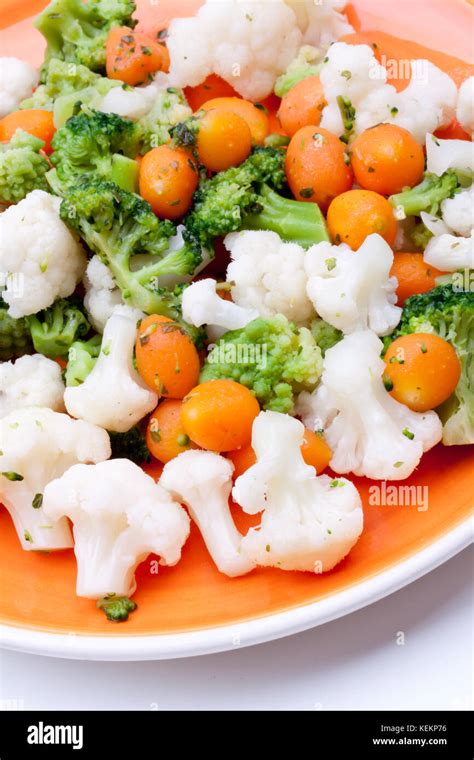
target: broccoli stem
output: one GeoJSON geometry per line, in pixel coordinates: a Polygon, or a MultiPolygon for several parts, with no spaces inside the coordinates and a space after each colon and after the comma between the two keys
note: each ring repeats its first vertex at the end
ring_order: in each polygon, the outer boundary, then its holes
{"type": "Polygon", "coordinates": [[[264,185],[260,193],[263,204],[262,212],[247,215],[244,220],[243,228],[255,230],[268,230],[276,232],[283,240],[298,243],[306,248],[321,242],[330,240],[323,215],[317,203],[298,201],[286,198],[273,191],[268,185],[264,185]]]}
{"type": "Polygon", "coordinates": [[[452,197],[459,185],[458,177],[455,172],[449,170],[440,177],[434,174],[426,173],[421,183],[412,188],[391,196],[389,199],[390,203],[396,208],[401,206],[407,216],[414,216],[419,215],[423,211],[436,214],[442,201],[450,197],[452,197]]]}

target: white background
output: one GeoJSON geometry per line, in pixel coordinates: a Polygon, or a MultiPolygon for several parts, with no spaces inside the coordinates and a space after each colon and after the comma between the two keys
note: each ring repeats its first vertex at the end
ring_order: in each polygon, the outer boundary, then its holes
{"type": "Polygon", "coordinates": [[[221,654],[183,660],[135,663],[99,663],[58,660],[4,651],[0,653],[0,695],[4,705],[16,700],[26,709],[75,709],[192,710],[215,709],[227,710],[424,709],[472,709],[473,636],[472,551],[468,549],[430,574],[384,600],[346,617],[299,635],[262,645],[221,654]]]}

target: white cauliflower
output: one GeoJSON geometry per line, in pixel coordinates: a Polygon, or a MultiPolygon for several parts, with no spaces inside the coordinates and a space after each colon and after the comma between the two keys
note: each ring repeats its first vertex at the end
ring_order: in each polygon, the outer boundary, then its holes
{"type": "Polygon", "coordinates": [[[354,32],[354,28],[349,23],[343,11],[347,3],[343,0],[325,0],[317,2],[313,0],[284,0],[295,12],[298,25],[303,34],[304,43],[325,48],[344,35],[354,32]]]}
{"type": "Polygon", "coordinates": [[[466,237],[470,236],[474,227],[474,185],[455,194],[453,198],[449,198],[443,201],[441,205],[442,218],[449,228],[456,234],[466,237]]]}
{"type": "Polygon", "coordinates": [[[199,327],[207,325],[208,338],[215,340],[228,331],[242,328],[259,316],[258,311],[244,308],[219,296],[216,289],[217,282],[210,278],[195,282],[184,290],[182,298],[182,312],[184,320],[190,324],[199,327]]]}
{"type": "Polygon", "coordinates": [[[208,75],[215,73],[231,84],[243,98],[258,101],[271,94],[277,77],[284,72],[291,61],[295,58],[301,44],[303,35],[297,25],[294,11],[281,0],[273,0],[265,2],[231,0],[227,2],[220,0],[208,0],[193,18],[176,18],[169,25],[167,44],[171,59],[170,82],[177,87],[196,86],[205,80],[208,75]]]}
{"type": "Polygon", "coordinates": [[[82,419],[114,432],[126,432],[136,424],[155,408],[158,402],[158,395],[147,387],[140,377],[133,364],[134,349],[137,331],[137,323],[144,315],[139,311],[126,306],[117,306],[105,326],[100,354],[93,369],[81,385],[66,388],[64,399],[67,411],[71,416],[82,419]]]}
{"type": "Polygon", "coordinates": [[[161,485],[170,492],[173,497],[186,505],[192,518],[199,528],[207,548],[219,571],[231,577],[239,576],[248,573],[255,567],[255,563],[241,553],[242,536],[238,531],[233,521],[229,506],[229,498],[232,487],[233,465],[229,460],[215,453],[197,450],[190,450],[183,453],[165,465],[160,481],[161,485]]]}
{"type": "Polygon", "coordinates": [[[260,526],[251,529],[242,541],[242,552],[259,565],[277,567],[284,570],[295,570],[321,573],[330,570],[346,556],[357,541],[363,529],[363,514],[360,496],[352,483],[345,479],[335,480],[326,475],[318,477],[314,468],[306,464],[301,453],[304,434],[304,424],[287,415],[269,411],[260,413],[253,425],[252,444],[258,462],[237,479],[233,492],[234,499],[249,514],[263,513],[260,526]]]}
{"type": "Polygon", "coordinates": [[[0,364],[0,419],[15,410],[26,407],[39,407],[48,408],[57,412],[64,411],[64,394],[65,388],[62,378],[60,365],[40,354],[23,356],[14,362],[4,362],[0,364]]]}
{"type": "Polygon", "coordinates": [[[356,253],[346,244],[334,246],[326,242],[319,243],[307,251],[305,259],[305,267],[308,278],[307,293],[319,315],[327,322],[347,334],[367,327],[380,335],[389,335],[400,321],[402,309],[395,305],[397,300],[396,291],[397,279],[389,275],[393,262],[393,251],[380,235],[374,234],[368,236],[356,253]]]}
{"type": "Polygon", "coordinates": [[[73,522],[74,546],[78,569],[76,591],[79,597],[100,598],[110,594],[129,597],[136,590],[135,569],[151,553],[158,554],[162,565],[174,566],[181,558],[181,550],[188,537],[190,521],[184,509],[172,499],[167,492],[139,467],[127,459],[117,459],[94,465],[75,465],[57,479],[49,483],[44,492],[43,509],[48,518],[55,520],[69,518],[73,522]]]}
{"type": "Polygon", "coordinates": [[[227,269],[227,280],[235,283],[232,292],[233,301],[243,308],[256,310],[261,317],[270,317],[279,313],[285,315],[289,320],[298,324],[304,324],[310,321],[315,315],[313,306],[306,293],[307,276],[304,269],[305,250],[296,243],[283,242],[276,232],[268,231],[242,231],[227,235],[224,242],[231,255],[232,260],[227,269]]]}
{"type": "Polygon", "coordinates": [[[138,120],[144,116],[150,111],[157,96],[158,89],[155,83],[142,87],[136,87],[124,89],[121,87],[114,87],[108,91],[98,106],[98,110],[108,113],[114,113],[134,120],[138,120]]]}
{"type": "Polygon", "coordinates": [[[407,478],[418,465],[423,454],[441,440],[443,426],[436,413],[432,411],[422,413],[414,412],[391,397],[383,384],[385,364],[380,355],[384,345],[373,332],[367,330],[352,333],[326,352],[321,383],[311,396],[306,393],[300,395],[296,411],[310,429],[324,429],[327,442],[334,454],[329,465],[337,473],[352,473],[374,479],[399,480],[407,478]]]}
{"type": "Polygon", "coordinates": [[[55,300],[72,294],[86,267],[86,257],[80,245],[59,216],[61,199],[41,190],[33,190],[19,203],[11,206],[0,215],[0,273],[7,288],[2,295],[9,308],[9,313],[14,319],[33,314],[52,305],[55,300]]]}
{"type": "Polygon", "coordinates": [[[354,136],[381,122],[396,124],[410,131],[418,142],[424,143],[426,133],[448,124],[453,117],[457,93],[455,84],[450,77],[427,60],[411,61],[412,78],[403,92],[397,92],[393,86],[387,83],[387,70],[378,63],[372,49],[366,45],[352,45],[344,43],[336,43],[328,49],[327,60],[321,70],[320,77],[326,100],[328,104],[322,113],[321,126],[339,135],[344,134],[344,124],[338,101],[339,95],[351,102],[356,112],[354,136]]]}
{"type": "Polygon", "coordinates": [[[84,277],[85,294],[84,303],[91,325],[98,333],[103,333],[106,323],[111,316],[115,307],[124,303],[121,291],[117,286],[107,265],[103,263],[98,255],[94,255],[89,262],[84,277]]]}
{"type": "Polygon", "coordinates": [[[446,140],[440,139],[432,134],[426,134],[426,141],[427,167],[427,172],[442,176],[447,170],[452,169],[457,171],[470,173],[474,172],[474,144],[466,140],[446,140]]]}
{"type": "Polygon", "coordinates": [[[51,519],[44,513],[43,502],[45,488],[49,482],[61,476],[73,465],[80,463],[96,463],[107,459],[111,456],[110,440],[106,431],[84,422],[73,420],[66,415],[42,407],[31,407],[16,410],[0,420],[0,500],[10,513],[23,549],[28,550],[56,550],[70,548],[73,544],[67,519],[51,519]]]}
{"type": "Polygon", "coordinates": [[[0,57],[0,118],[18,109],[20,102],[32,95],[34,89],[38,83],[39,77],[37,70],[27,62],[14,57],[0,57]]]}
{"type": "Polygon", "coordinates": [[[456,113],[456,118],[463,128],[469,133],[474,133],[474,76],[471,76],[463,82],[459,90],[456,113]]]}
{"type": "Polygon", "coordinates": [[[474,233],[471,231],[470,237],[460,237],[450,234],[441,234],[430,239],[424,251],[424,261],[428,264],[444,272],[453,272],[460,269],[469,268],[474,269],[474,233]]]}

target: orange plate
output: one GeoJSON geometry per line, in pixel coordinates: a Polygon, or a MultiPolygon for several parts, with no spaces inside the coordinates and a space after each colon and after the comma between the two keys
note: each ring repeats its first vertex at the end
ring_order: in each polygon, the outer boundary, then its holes
{"type": "MultiPolygon", "coordinates": [[[[152,574],[149,560],[139,568],[136,598],[139,607],[126,625],[114,626],[95,610],[93,602],[75,597],[75,560],[72,552],[40,555],[21,551],[7,511],[0,509],[0,545],[1,567],[0,622],[9,626],[50,632],[113,636],[181,633],[252,620],[307,605],[353,587],[393,567],[428,547],[468,518],[472,504],[473,447],[445,448],[440,446],[425,456],[419,469],[405,485],[428,486],[429,504],[425,512],[413,507],[377,506],[370,503],[370,481],[355,479],[362,495],[365,511],[365,531],[349,557],[333,571],[322,576],[262,569],[240,579],[229,579],[216,571],[195,528],[184,549],[182,561],[174,568],[160,570],[159,576],[152,574]]],[[[411,37],[421,44],[435,46],[447,53],[463,51],[467,58],[472,26],[471,9],[462,1],[410,0],[410,12],[400,14],[400,3],[385,2],[381,14],[382,0],[359,0],[351,5],[351,17],[359,32],[373,28],[375,18],[379,30],[411,37]]],[[[19,55],[38,65],[42,52],[42,41],[28,19],[47,3],[35,0],[1,0],[3,30],[0,34],[1,55],[19,55]]],[[[139,0],[139,16],[145,29],[159,29],[174,15],[185,15],[200,4],[195,0],[178,3],[174,0],[161,0],[158,6],[139,0]]],[[[236,509],[236,517],[241,527],[251,525],[251,520],[236,509]]]]}

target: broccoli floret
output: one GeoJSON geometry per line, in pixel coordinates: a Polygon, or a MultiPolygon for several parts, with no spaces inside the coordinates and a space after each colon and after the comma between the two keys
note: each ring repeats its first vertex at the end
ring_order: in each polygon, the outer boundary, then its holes
{"type": "Polygon", "coordinates": [[[191,110],[187,103],[182,90],[170,87],[158,92],[151,109],[139,122],[144,132],[143,145],[145,152],[153,148],[166,143],[170,140],[171,132],[172,128],[179,123],[183,122],[191,116],[191,110]]]}
{"type": "Polygon", "coordinates": [[[145,436],[138,424],[125,433],[109,432],[111,442],[112,452],[111,458],[123,458],[128,459],[139,465],[150,462],[151,458],[150,452],[147,446],[145,436]]]}
{"type": "Polygon", "coordinates": [[[460,185],[458,177],[454,170],[449,170],[440,177],[434,174],[429,173],[425,173],[423,180],[419,184],[400,193],[390,196],[389,201],[396,208],[401,206],[407,216],[419,216],[422,211],[435,215],[438,211],[442,201],[453,196],[460,185]]]}
{"type": "Polygon", "coordinates": [[[19,105],[21,109],[39,108],[53,111],[54,102],[58,97],[76,92],[92,85],[101,78],[99,74],[93,72],[85,66],[64,61],[57,58],[51,58],[44,68],[43,77],[44,84],[39,85],[31,97],[22,101],[19,105]]]}
{"type": "Polygon", "coordinates": [[[406,301],[400,324],[391,339],[410,333],[434,333],[451,343],[459,357],[462,370],[460,379],[454,394],[438,411],[444,423],[443,442],[447,445],[456,445],[474,443],[474,292],[457,290],[455,285],[451,283],[437,287],[423,294],[413,296],[406,301]]]}
{"type": "Polygon", "coordinates": [[[306,45],[301,48],[297,57],[289,65],[285,73],[279,76],[275,84],[274,91],[277,96],[282,98],[297,84],[301,81],[311,76],[318,76],[322,68],[321,53],[319,49],[308,45],[306,45]]]}
{"type": "Polygon", "coordinates": [[[310,329],[315,341],[321,350],[323,356],[325,355],[326,351],[338,343],[344,336],[343,332],[339,330],[320,318],[316,318],[311,324],[310,329]]]}
{"type": "Polygon", "coordinates": [[[35,350],[39,353],[51,358],[66,357],[72,344],[77,340],[86,335],[90,329],[89,323],[83,312],[74,300],[60,299],[50,307],[34,315],[26,317],[35,350]]]}
{"type": "Polygon", "coordinates": [[[282,239],[308,246],[328,239],[324,219],[317,205],[285,198],[274,191],[285,186],[284,152],[278,149],[266,148],[256,148],[248,159],[240,165],[219,173],[210,179],[203,180],[194,197],[194,204],[184,222],[187,229],[206,247],[210,247],[215,238],[243,228],[276,231],[282,239]]]}
{"type": "Polygon", "coordinates": [[[131,17],[136,7],[132,0],[61,0],[52,0],[35,22],[36,27],[46,39],[47,45],[41,78],[43,82],[47,75],[47,69],[50,59],[55,58],[69,62],[83,65],[93,71],[104,72],[106,59],[106,43],[108,34],[111,29],[118,26],[134,27],[137,23],[131,17]]]}
{"type": "Polygon", "coordinates": [[[285,413],[293,413],[295,393],[304,390],[312,390],[318,381],[322,371],[322,358],[321,351],[308,329],[304,328],[298,329],[281,314],[269,319],[259,318],[249,323],[245,328],[229,332],[220,339],[207,358],[200,377],[200,383],[215,379],[231,379],[242,384],[251,390],[263,408],[285,413]]]}
{"type": "Polygon", "coordinates": [[[27,322],[25,318],[15,319],[8,314],[8,307],[0,295],[0,361],[9,361],[31,352],[32,346],[30,333],[27,322]]]}
{"type": "Polygon", "coordinates": [[[416,247],[423,250],[425,249],[429,241],[433,237],[433,233],[422,223],[424,222],[420,222],[414,225],[414,226],[408,234],[410,239],[411,239],[416,247]]]}
{"type": "Polygon", "coordinates": [[[96,606],[104,612],[108,620],[112,622],[123,622],[128,620],[129,614],[137,608],[137,604],[132,600],[127,597],[119,597],[112,593],[102,599],[97,601],[96,606]]]}
{"type": "Polygon", "coordinates": [[[100,335],[95,335],[87,341],[75,341],[71,346],[68,352],[68,361],[65,373],[65,382],[67,387],[74,387],[82,384],[93,369],[96,361],[99,356],[101,347],[102,339],[100,335]]]}
{"type": "Polygon", "coordinates": [[[86,107],[57,130],[52,141],[53,153],[50,160],[56,168],[56,174],[47,176],[54,190],[62,195],[67,195],[67,187],[95,177],[113,181],[120,186],[129,185],[129,178],[126,165],[130,164],[136,178],[137,166],[136,161],[131,161],[139,152],[142,133],[141,128],[134,122],[112,113],[94,111],[86,107]]]}
{"type": "Polygon", "coordinates": [[[192,275],[202,260],[201,246],[186,232],[184,245],[176,250],[169,251],[169,240],[175,233],[175,226],[168,220],[160,221],[152,211],[150,205],[137,195],[123,190],[111,182],[96,180],[82,183],[71,188],[62,203],[60,212],[61,218],[81,235],[91,250],[98,254],[109,268],[125,302],[149,314],[156,313],[174,317],[160,287],[160,278],[166,275],[183,276],[192,275]]]}
{"type": "Polygon", "coordinates": [[[18,203],[30,192],[35,189],[48,190],[49,188],[46,178],[46,174],[50,168],[46,157],[40,152],[45,144],[42,140],[25,132],[19,128],[8,143],[0,144],[0,203],[18,203]]]}

